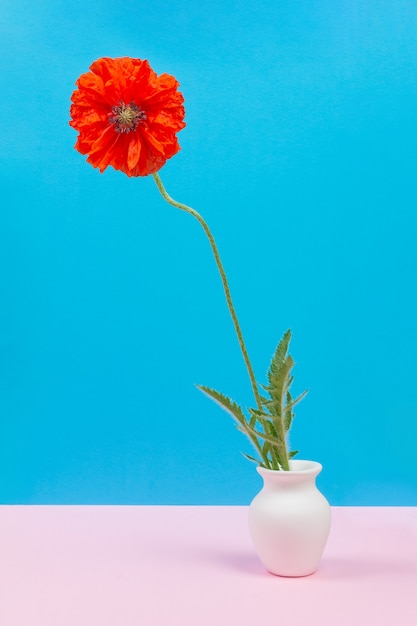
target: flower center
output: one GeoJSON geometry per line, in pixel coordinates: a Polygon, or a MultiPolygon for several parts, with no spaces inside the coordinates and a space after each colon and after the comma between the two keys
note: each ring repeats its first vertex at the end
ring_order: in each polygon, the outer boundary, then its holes
{"type": "Polygon", "coordinates": [[[121,101],[120,105],[114,106],[113,105],[111,114],[109,114],[109,120],[111,124],[114,124],[115,131],[118,133],[128,133],[135,130],[141,121],[146,120],[146,115],[144,111],[134,103],[132,102],[128,105],[121,101]]]}

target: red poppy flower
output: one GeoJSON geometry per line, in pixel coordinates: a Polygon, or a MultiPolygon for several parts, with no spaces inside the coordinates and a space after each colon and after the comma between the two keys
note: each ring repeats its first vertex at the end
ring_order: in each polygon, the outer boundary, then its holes
{"type": "Polygon", "coordinates": [[[102,172],[110,165],[115,169],[123,171],[129,176],[145,176],[156,172],[164,165],[166,161],[180,150],[176,134],[185,126],[184,117],[183,96],[177,89],[179,84],[175,78],[167,74],[157,75],[151,68],[147,60],[125,58],[100,58],[92,64],[89,72],[82,74],[76,82],[78,88],[72,93],[71,118],[70,125],[79,132],[75,147],[81,154],[88,155],[87,161],[102,172]]]}

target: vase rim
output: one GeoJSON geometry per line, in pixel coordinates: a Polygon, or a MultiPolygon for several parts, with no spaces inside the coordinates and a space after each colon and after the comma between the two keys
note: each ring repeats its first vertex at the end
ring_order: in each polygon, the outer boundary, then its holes
{"type": "Polygon", "coordinates": [[[290,467],[290,471],[280,470],[274,470],[266,468],[259,466],[256,468],[259,474],[264,475],[289,475],[293,476],[299,474],[301,475],[312,474],[316,475],[321,472],[322,466],[319,462],[315,461],[305,460],[289,460],[290,467]]]}

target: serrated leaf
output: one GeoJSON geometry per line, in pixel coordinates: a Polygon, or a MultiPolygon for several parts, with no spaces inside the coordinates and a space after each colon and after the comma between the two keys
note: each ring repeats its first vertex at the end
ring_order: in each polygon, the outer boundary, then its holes
{"type": "Polygon", "coordinates": [[[205,386],[197,385],[195,386],[207,395],[217,403],[225,410],[230,414],[240,423],[246,425],[246,419],[242,409],[239,405],[228,397],[221,393],[215,390],[205,386]]]}
{"type": "Polygon", "coordinates": [[[298,396],[298,397],[293,400],[292,400],[290,405],[287,404],[287,407],[291,407],[291,409],[295,406],[306,396],[309,391],[308,389],[304,391],[298,396]]]}
{"type": "Polygon", "coordinates": [[[284,424],[286,432],[288,432],[291,426],[294,416],[293,407],[297,405],[307,394],[308,390],[303,391],[296,399],[292,400],[291,395],[287,392],[287,401],[284,412],[284,424]]]}
{"type": "Polygon", "coordinates": [[[267,469],[271,469],[274,470],[279,469],[279,466],[275,460],[274,457],[272,450],[273,450],[273,446],[268,442],[264,442],[262,448],[262,458],[263,458],[266,465],[267,469]],[[269,458],[269,454],[270,456],[272,458],[269,458]]]}
{"type": "MultiPolygon", "coordinates": [[[[264,396],[260,395],[259,396],[262,404],[265,405],[269,403],[270,401],[270,399],[264,396]]],[[[259,385],[264,389],[266,388],[262,385],[259,385]]]]}
{"type": "Polygon", "coordinates": [[[280,469],[281,463],[281,455],[279,450],[276,445],[272,445],[268,443],[269,448],[268,451],[270,455],[271,459],[271,469],[278,470],[280,469]]]}
{"type": "Polygon", "coordinates": [[[275,444],[271,447],[271,454],[279,464],[279,465],[285,469],[288,467],[287,460],[287,456],[285,440],[285,434],[284,437],[284,441],[282,438],[280,432],[273,421],[269,421],[267,425],[267,433],[275,440],[275,444]]]}
{"type": "MultiPolygon", "coordinates": [[[[258,438],[259,438],[272,444],[272,445],[276,445],[276,443],[275,439],[264,432],[261,432],[252,427],[248,424],[246,424],[246,428],[247,432],[258,438]]],[[[241,430],[241,432],[245,432],[242,426],[241,425],[237,425],[238,430],[241,430]]]]}
{"type": "Polygon", "coordinates": [[[249,408],[249,412],[252,416],[262,418],[268,418],[271,416],[258,409],[254,408],[249,408]]]}
{"type": "MultiPolygon", "coordinates": [[[[274,436],[271,432],[262,432],[252,427],[248,424],[246,424],[246,428],[247,432],[265,441],[270,443],[275,448],[282,446],[281,441],[274,436]]],[[[238,429],[243,432],[243,426],[237,425],[238,429]]],[[[267,422],[267,424],[272,424],[272,422],[267,422]]]]}
{"type": "Polygon", "coordinates": [[[265,429],[265,422],[269,421],[271,419],[271,415],[263,412],[256,409],[249,408],[249,413],[251,416],[250,424],[252,427],[256,427],[256,423],[258,420],[265,429]]]}
{"type": "Polygon", "coordinates": [[[272,400],[271,405],[268,407],[272,414],[280,417],[282,413],[282,407],[286,393],[289,387],[288,382],[289,375],[294,364],[293,357],[289,356],[281,363],[280,367],[275,369],[270,379],[270,384],[268,388],[268,392],[271,396],[272,400]]]}
{"type": "Polygon", "coordinates": [[[278,444],[280,439],[275,424],[271,421],[267,421],[265,424],[265,431],[268,435],[272,436],[275,440],[276,444],[278,444]]]}
{"type": "Polygon", "coordinates": [[[267,468],[289,470],[288,459],[296,455],[298,451],[294,451],[288,454],[286,437],[294,417],[293,407],[305,397],[308,391],[305,391],[296,398],[292,398],[290,388],[293,382],[291,371],[294,365],[294,360],[288,352],[292,332],[288,329],[280,341],[273,357],[267,374],[268,384],[260,386],[270,397],[264,395],[258,396],[258,408],[248,409],[248,415],[246,415],[240,406],[229,397],[209,387],[197,385],[199,389],[218,404],[234,418],[238,430],[247,436],[262,459],[262,463],[250,455],[243,453],[246,458],[267,468]]]}
{"type": "Polygon", "coordinates": [[[268,373],[268,380],[271,385],[273,378],[276,371],[279,370],[286,357],[289,345],[291,338],[291,333],[290,329],[285,332],[278,345],[272,359],[268,373]]]}
{"type": "Polygon", "coordinates": [[[292,406],[292,397],[289,391],[287,391],[286,398],[286,405],[284,411],[284,423],[285,433],[286,431],[287,433],[290,428],[293,417],[292,406]]]}
{"type": "Polygon", "coordinates": [[[248,423],[245,415],[241,407],[227,396],[215,390],[205,386],[197,385],[198,388],[212,399],[231,415],[236,421],[236,425],[239,431],[243,433],[247,436],[258,453],[262,456],[261,448],[257,438],[257,430],[248,423]]]}
{"type": "Polygon", "coordinates": [[[260,460],[253,457],[243,452],[241,454],[247,459],[258,464],[262,464],[262,462],[260,460]]]}

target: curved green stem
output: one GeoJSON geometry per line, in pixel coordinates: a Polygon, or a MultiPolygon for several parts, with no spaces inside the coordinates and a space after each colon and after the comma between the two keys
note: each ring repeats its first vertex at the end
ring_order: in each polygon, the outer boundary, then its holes
{"type": "Polygon", "coordinates": [[[171,198],[166,191],[162,182],[158,174],[154,172],[153,176],[157,186],[162,196],[169,204],[194,216],[198,221],[202,227],[209,241],[222,282],[227,303],[241,350],[246,366],[257,405],[260,410],[262,405],[254,373],[249,358],[243,337],[233,304],[227,278],[223,267],[215,240],[207,224],[200,214],[192,208],[184,204],[178,202],[171,198]]]}

